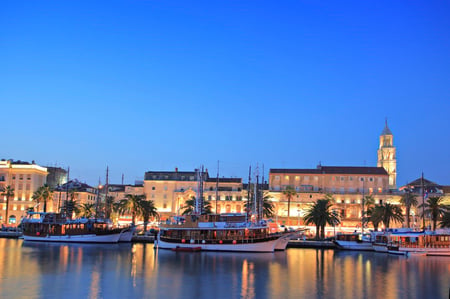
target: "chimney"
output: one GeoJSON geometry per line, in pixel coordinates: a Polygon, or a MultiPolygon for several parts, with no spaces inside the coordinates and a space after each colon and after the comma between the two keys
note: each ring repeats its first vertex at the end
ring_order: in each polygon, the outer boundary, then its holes
{"type": "Polygon", "coordinates": [[[176,166],[175,171],[176,172],[178,172],[178,168],[176,166]]]}

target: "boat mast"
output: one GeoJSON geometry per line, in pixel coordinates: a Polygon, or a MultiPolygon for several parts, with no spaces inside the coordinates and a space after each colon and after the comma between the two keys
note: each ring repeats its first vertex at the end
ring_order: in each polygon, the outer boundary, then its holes
{"type": "Polygon", "coordinates": [[[252,208],[253,209],[251,205],[251,164],[249,167],[248,188],[247,189],[247,201],[246,218],[247,222],[250,215],[250,208],[252,208]]]}
{"type": "Polygon", "coordinates": [[[216,188],[215,205],[215,214],[218,214],[218,196],[219,180],[219,161],[217,161],[217,173],[216,188]]]}
{"type": "Polygon", "coordinates": [[[260,205],[259,216],[261,221],[263,219],[264,209],[264,174],[264,164],[262,164],[262,175],[260,191],[260,202],[259,200],[260,205]]]}
{"type": "Polygon", "coordinates": [[[259,173],[259,168],[258,164],[257,164],[255,172],[256,174],[256,182],[254,186],[254,196],[253,213],[256,217],[256,221],[260,222],[259,213],[259,173]]]}
{"type": "Polygon", "coordinates": [[[68,192],[69,185],[70,171],[70,167],[68,167],[67,174],[66,190],[65,207],[65,215],[67,218],[68,214],[68,198],[69,190],[68,192]]]}
{"type": "Polygon", "coordinates": [[[362,231],[361,239],[364,233],[364,217],[365,213],[364,210],[365,194],[365,177],[363,177],[363,182],[362,203],[361,201],[362,205],[361,222],[361,233],[362,231]]]}
{"type": "Polygon", "coordinates": [[[422,212],[423,226],[423,230],[425,230],[425,216],[424,207],[425,199],[424,182],[424,175],[422,171],[421,181],[422,201],[422,212]]]}
{"type": "Polygon", "coordinates": [[[197,169],[197,180],[198,184],[197,189],[197,197],[195,201],[195,209],[194,214],[201,215],[203,211],[203,180],[204,168],[202,164],[201,169],[197,169]]]}
{"type": "Polygon", "coordinates": [[[107,209],[109,209],[109,207],[107,207],[108,193],[109,186],[108,188],[109,180],[109,167],[107,166],[106,172],[106,176],[105,193],[105,203],[104,208],[105,206],[104,213],[104,217],[108,216],[108,217],[110,216],[105,214],[110,214],[108,213],[107,213],[107,209]]]}

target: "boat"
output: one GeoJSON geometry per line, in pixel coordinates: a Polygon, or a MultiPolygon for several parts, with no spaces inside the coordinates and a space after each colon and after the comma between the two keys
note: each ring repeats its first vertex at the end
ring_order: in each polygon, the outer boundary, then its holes
{"type": "Polygon", "coordinates": [[[21,225],[23,232],[24,241],[58,242],[73,243],[117,243],[125,230],[121,228],[114,228],[108,223],[94,219],[81,218],[73,219],[68,219],[59,213],[49,212],[28,212],[27,217],[23,219],[21,225]]]}
{"type": "Polygon", "coordinates": [[[359,233],[355,232],[356,233],[338,233],[334,241],[333,241],[339,249],[348,250],[369,251],[373,251],[374,249],[371,241],[370,234],[365,234],[363,235],[359,233]]]}
{"type": "Polygon", "coordinates": [[[123,228],[119,239],[119,242],[131,242],[135,231],[135,226],[128,226],[130,227],[123,228]]]}
{"type": "Polygon", "coordinates": [[[164,223],[160,224],[160,229],[156,243],[157,247],[163,249],[186,248],[193,248],[200,247],[202,251],[223,251],[246,252],[274,252],[277,247],[284,250],[287,244],[286,238],[290,238],[292,234],[272,234],[267,224],[259,222],[255,223],[246,222],[246,214],[211,214],[209,215],[190,215],[186,217],[174,217],[170,218],[164,223]]]}
{"type": "Polygon", "coordinates": [[[392,254],[409,255],[418,255],[420,254],[430,256],[450,256],[450,231],[446,230],[440,230],[433,232],[434,231],[399,233],[393,233],[389,235],[388,252],[392,254]]]}

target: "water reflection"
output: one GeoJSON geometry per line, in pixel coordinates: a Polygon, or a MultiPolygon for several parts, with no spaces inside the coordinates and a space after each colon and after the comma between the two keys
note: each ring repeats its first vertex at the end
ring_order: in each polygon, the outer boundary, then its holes
{"type": "Polygon", "coordinates": [[[408,258],[377,253],[305,249],[290,249],[286,252],[262,254],[206,252],[191,253],[154,250],[151,244],[115,244],[109,245],[87,244],[58,244],[23,242],[19,240],[0,239],[0,298],[193,298],[320,298],[447,298],[450,284],[450,257],[422,257],[408,258]]]}

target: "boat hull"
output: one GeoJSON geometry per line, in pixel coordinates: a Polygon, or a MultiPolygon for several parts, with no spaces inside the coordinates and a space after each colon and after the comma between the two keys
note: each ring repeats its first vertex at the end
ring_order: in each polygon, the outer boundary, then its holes
{"type": "Polygon", "coordinates": [[[116,234],[112,234],[98,235],[94,234],[76,235],[64,235],[54,236],[50,235],[44,236],[38,236],[24,235],[23,237],[24,241],[50,242],[73,243],[117,243],[121,235],[120,232],[116,234]]]}
{"type": "Polygon", "coordinates": [[[194,248],[201,247],[201,251],[222,251],[245,252],[274,252],[276,243],[278,242],[278,239],[271,240],[262,242],[248,243],[226,244],[207,244],[189,243],[167,242],[159,239],[158,237],[157,243],[157,247],[163,249],[170,249],[170,250],[178,248],[194,248]]]}
{"type": "Polygon", "coordinates": [[[131,242],[134,232],[134,228],[127,228],[122,231],[120,235],[119,242],[131,242]]]}
{"type": "Polygon", "coordinates": [[[388,251],[387,245],[385,244],[381,244],[373,243],[372,246],[374,251],[377,252],[387,253],[388,251]]]}
{"type": "Polygon", "coordinates": [[[374,249],[371,242],[366,242],[362,241],[362,242],[355,241],[351,241],[335,240],[335,244],[337,245],[339,249],[349,250],[368,251],[373,251],[374,249]]]}
{"type": "Polygon", "coordinates": [[[293,233],[289,233],[281,236],[277,241],[275,245],[275,250],[278,251],[282,251],[286,250],[286,248],[290,240],[294,235],[293,233]]]}

